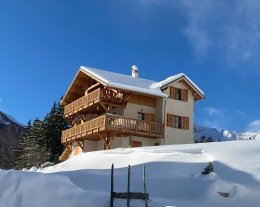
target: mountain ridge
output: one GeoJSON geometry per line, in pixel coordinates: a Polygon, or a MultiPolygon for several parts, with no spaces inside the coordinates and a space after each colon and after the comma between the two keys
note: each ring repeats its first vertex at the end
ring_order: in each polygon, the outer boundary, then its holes
{"type": "Polygon", "coordinates": [[[194,128],[194,133],[193,137],[195,142],[204,142],[211,141],[216,142],[223,141],[242,140],[260,140],[260,132],[238,132],[240,133],[230,131],[225,129],[224,129],[220,131],[215,128],[208,127],[204,126],[195,125],[194,128]]]}

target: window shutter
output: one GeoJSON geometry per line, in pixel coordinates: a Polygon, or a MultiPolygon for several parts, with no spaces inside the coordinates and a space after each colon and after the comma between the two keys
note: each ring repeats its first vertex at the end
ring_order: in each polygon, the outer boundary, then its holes
{"type": "Polygon", "coordinates": [[[189,117],[183,117],[183,129],[188,130],[189,130],[189,117]]]}
{"type": "Polygon", "coordinates": [[[172,98],[173,100],[174,96],[174,87],[172,86],[170,86],[170,98],[172,98]]]}
{"type": "Polygon", "coordinates": [[[133,140],[131,143],[131,147],[142,147],[142,142],[141,141],[137,141],[133,140]]]}
{"type": "Polygon", "coordinates": [[[171,114],[167,114],[167,126],[170,127],[172,126],[172,115],[171,114]]]}
{"type": "Polygon", "coordinates": [[[184,102],[188,102],[188,89],[183,89],[183,100],[184,102]]]}
{"type": "Polygon", "coordinates": [[[146,121],[154,122],[154,114],[146,113],[145,116],[146,121]]]}

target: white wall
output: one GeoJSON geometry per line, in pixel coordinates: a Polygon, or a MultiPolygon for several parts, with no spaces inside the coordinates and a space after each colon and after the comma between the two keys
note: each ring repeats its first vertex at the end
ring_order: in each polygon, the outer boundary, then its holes
{"type": "Polygon", "coordinates": [[[84,140],[84,152],[96,151],[97,149],[97,141],[88,140],[84,140]]]}
{"type": "MultiPolygon", "coordinates": [[[[178,100],[168,98],[166,102],[166,109],[165,114],[169,113],[174,115],[183,116],[189,117],[189,130],[180,129],[169,127],[167,127],[167,117],[165,117],[165,138],[164,143],[165,145],[170,144],[182,144],[193,143],[193,138],[194,118],[194,96],[193,98],[192,93],[189,89],[188,92],[188,102],[186,102],[178,100]]],[[[188,89],[186,85],[180,82],[175,82],[177,83],[173,83],[170,85],[181,89],[188,89]]],[[[168,89],[163,92],[169,94],[169,86],[168,89]]]]}
{"type": "Polygon", "coordinates": [[[138,112],[146,113],[150,113],[155,115],[156,113],[156,108],[152,107],[145,106],[141,105],[134,104],[132,103],[128,103],[124,111],[124,116],[128,118],[132,118],[137,119],[137,116],[138,112]]]}

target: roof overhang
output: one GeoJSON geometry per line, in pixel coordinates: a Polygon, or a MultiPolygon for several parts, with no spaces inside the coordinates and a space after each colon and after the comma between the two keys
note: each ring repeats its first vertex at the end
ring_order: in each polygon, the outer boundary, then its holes
{"type": "Polygon", "coordinates": [[[198,86],[191,81],[186,75],[182,74],[180,76],[173,80],[165,83],[161,86],[161,90],[162,89],[166,87],[170,84],[174,82],[181,82],[185,84],[193,93],[193,94],[195,101],[202,99],[205,99],[205,96],[202,90],[198,88],[198,86]]]}

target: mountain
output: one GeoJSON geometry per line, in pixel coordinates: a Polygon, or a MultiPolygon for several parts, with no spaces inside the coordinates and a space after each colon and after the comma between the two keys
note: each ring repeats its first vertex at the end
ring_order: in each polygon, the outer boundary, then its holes
{"type": "Polygon", "coordinates": [[[9,164],[3,162],[9,158],[6,158],[12,156],[13,152],[13,151],[17,146],[21,137],[21,134],[24,128],[24,127],[11,116],[5,113],[0,111],[0,168],[5,168],[5,166],[9,164]]]}
{"type": "Polygon", "coordinates": [[[260,140],[260,132],[246,132],[238,133],[227,130],[223,130],[219,131],[215,128],[206,127],[202,126],[195,125],[194,130],[194,137],[193,137],[195,142],[208,142],[212,141],[214,142],[223,141],[242,140],[260,140]]]}

